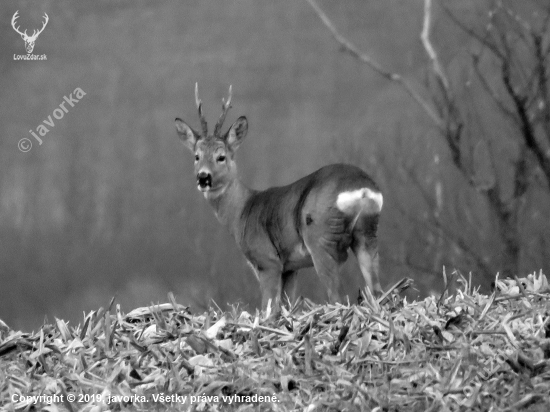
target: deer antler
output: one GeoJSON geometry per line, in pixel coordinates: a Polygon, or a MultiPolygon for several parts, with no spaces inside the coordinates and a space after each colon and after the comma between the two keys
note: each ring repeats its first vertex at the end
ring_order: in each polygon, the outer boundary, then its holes
{"type": "Polygon", "coordinates": [[[34,30],[32,35],[31,38],[36,39],[41,32],[43,31],[47,24],[49,20],[49,18],[47,14],[45,12],[44,15],[45,20],[41,29],[39,30],[34,30]]]}
{"type": "Polygon", "coordinates": [[[27,37],[26,30],[24,31],[26,32],[21,32],[19,29],[20,26],[15,27],[16,21],[19,18],[18,13],[18,9],[13,16],[12,19],[11,23],[14,30],[22,36],[23,36],[27,37]]]}
{"type": "Polygon", "coordinates": [[[202,129],[204,137],[207,137],[208,133],[206,120],[202,111],[202,102],[199,97],[198,90],[198,81],[195,86],[195,97],[202,129]]]}
{"type": "Polygon", "coordinates": [[[231,107],[232,90],[232,86],[230,85],[229,89],[229,93],[227,101],[226,101],[222,97],[222,113],[219,118],[216,124],[214,132],[214,136],[218,136],[221,131],[222,126],[225,120],[226,115],[228,111],[231,107]]]}

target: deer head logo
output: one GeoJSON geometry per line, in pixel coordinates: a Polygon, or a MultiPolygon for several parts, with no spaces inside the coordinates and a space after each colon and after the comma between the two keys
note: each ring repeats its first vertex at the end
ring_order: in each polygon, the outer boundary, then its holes
{"type": "Polygon", "coordinates": [[[36,39],[46,26],[49,20],[48,16],[45,12],[43,17],[45,18],[42,28],[39,30],[34,30],[31,36],[27,35],[27,29],[23,32],[19,31],[19,26],[16,27],[16,20],[19,18],[18,11],[16,11],[12,18],[11,24],[14,30],[21,35],[22,38],[25,42],[25,47],[28,54],[32,53],[34,48],[36,39]]]}

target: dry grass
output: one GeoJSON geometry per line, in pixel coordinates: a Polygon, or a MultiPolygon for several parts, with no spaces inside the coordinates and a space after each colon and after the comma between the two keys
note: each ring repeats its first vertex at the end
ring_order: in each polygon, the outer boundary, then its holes
{"type": "Polygon", "coordinates": [[[89,313],[80,325],[72,327],[60,319],[32,333],[13,331],[0,321],[0,405],[7,410],[85,411],[128,410],[183,410],[366,411],[522,410],[545,411],[550,409],[550,291],[545,275],[496,282],[498,291],[486,297],[471,288],[471,282],[454,273],[442,297],[408,303],[396,293],[409,285],[407,280],[392,288],[392,292],[377,300],[367,293],[360,304],[315,305],[303,299],[275,321],[235,309],[229,313],[214,309],[203,315],[193,315],[169,294],[169,303],[141,308],[124,315],[118,305],[89,313]],[[30,395],[44,397],[33,400],[22,398],[30,395]],[[260,402],[258,396],[268,397],[260,402]]]}

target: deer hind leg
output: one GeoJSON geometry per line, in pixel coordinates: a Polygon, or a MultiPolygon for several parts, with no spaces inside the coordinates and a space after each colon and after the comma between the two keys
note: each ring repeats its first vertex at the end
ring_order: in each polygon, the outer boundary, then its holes
{"type": "Polygon", "coordinates": [[[284,303],[288,299],[290,302],[290,304],[294,304],[297,298],[297,271],[288,271],[283,273],[282,278],[282,299],[284,303]]]}
{"type": "Polygon", "coordinates": [[[315,270],[322,283],[326,286],[330,303],[340,301],[340,276],[342,264],[347,260],[348,255],[347,251],[351,243],[351,236],[347,228],[347,218],[341,211],[336,208],[330,208],[327,212],[319,216],[306,215],[305,221],[307,229],[304,233],[304,242],[307,249],[311,256],[315,270]]]}
{"type": "Polygon", "coordinates": [[[363,234],[354,234],[354,240],[352,245],[352,249],[358,260],[361,272],[369,289],[376,295],[381,295],[383,291],[380,284],[379,277],[379,262],[378,243],[376,237],[371,237],[369,238],[363,234]]]}
{"type": "Polygon", "coordinates": [[[319,244],[309,244],[306,240],[305,244],[312,258],[313,264],[318,277],[325,286],[327,290],[329,301],[334,303],[340,300],[339,285],[340,270],[342,265],[340,260],[331,255],[324,247],[319,244]]]}

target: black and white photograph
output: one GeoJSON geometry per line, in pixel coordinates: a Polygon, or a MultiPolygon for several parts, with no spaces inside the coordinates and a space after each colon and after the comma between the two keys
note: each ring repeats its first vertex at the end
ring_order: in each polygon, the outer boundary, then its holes
{"type": "Polygon", "coordinates": [[[542,0],[4,0],[0,20],[0,410],[66,412],[143,411],[474,411],[547,412],[550,405],[550,2],[542,0]]]}

